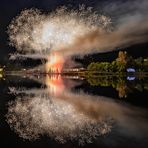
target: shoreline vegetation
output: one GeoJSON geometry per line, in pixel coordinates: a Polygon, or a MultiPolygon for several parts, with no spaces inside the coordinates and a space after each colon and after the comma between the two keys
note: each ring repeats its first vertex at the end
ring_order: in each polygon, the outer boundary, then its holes
{"type": "Polygon", "coordinates": [[[143,91],[144,90],[148,91],[148,58],[145,59],[141,57],[135,59],[131,56],[128,55],[126,51],[119,51],[118,56],[114,61],[110,62],[93,62],[88,65],[87,68],[83,69],[77,69],[74,71],[70,71],[62,73],[65,75],[77,75],[80,77],[84,78],[91,86],[96,87],[111,87],[115,89],[118,93],[119,98],[126,98],[128,94],[134,92],[135,90],[139,91],[143,91]]]}
{"type": "MultiPolygon", "coordinates": [[[[134,75],[148,75],[148,57],[146,58],[144,58],[140,57],[135,59],[131,56],[128,55],[126,51],[120,51],[118,52],[118,56],[114,61],[108,62],[92,62],[87,65],[87,67],[83,68],[84,67],[79,68],[75,68],[63,69],[64,70],[60,73],[53,72],[49,72],[49,74],[53,74],[70,75],[78,75],[86,77],[95,77],[99,75],[110,75],[115,76],[119,75],[124,76],[131,74],[134,75]]],[[[0,68],[1,69],[0,73],[22,73],[36,73],[40,74],[47,73],[39,70],[32,70],[32,68],[22,68],[21,64],[16,62],[14,63],[8,62],[7,64],[2,67],[1,65],[0,68]]]]}
{"type": "Polygon", "coordinates": [[[145,58],[140,57],[136,59],[135,59],[131,56],[128,55],[126,51],[119,51],[118,56],[114,61],[110,62],[94,62],[90,63],[87,67],[87,70],[85,74],[90,76],[92,75],[96,75],[101,73],[104,74],[117,75],[134,74],[134,75],[139,74],[148,74],[148,58],[143,59],[145,58]]]}
{"type": "Polygon", "coordinates": [[[124,98],[128,96],[127,95],[135,90],[141,91],[145,90],[148,91],[148,58],[143,59],[145,58],[140,57],[136,59],[128,55],[126,51],[119,51],[118,56],[114,61],[110,62],[93,62],[89,64],[86,68],[75,68],[64,70],[60,73],[47,73],[39,71],[35,71],[30,73],[29,70],[25,69],[20,69],[22,68],[17,67],[17,69],[11,65],[6,66],[6,68],[1,68],[0,75],[2,79],[4,74],[5,75],[21,75],[19,76],[28,75],[35,75],[33,76],[40,75],[47,75],[47,74],[52,77],[52,75],[61,75],[64,77],[79,79],[85,79],[88,83],[89,84],[94,87],[111,87],[115,89],[118,93],[120,98],[124,98]]]}
{"type": "Polygon", "coordinates": [[[134,91],[135,90],[140,91],[147,90],[148,92],[148,58],[144,59],[145,58],[140,57],[136,59],[128,55],[126,51],[119,51],[118,56],[114,61],[110,62],[93,62],[89,64],[85,70],[79,73],[79,75],[84,77],[91,86],[98,87],[111,87],[115,89],[118,93],[119,98],[126,98],[128,94],[134,91]]]}
{"type": "Polygon", "coordinates": [[[144,58],[140,57],[135,59],[131,56],[128,55],[126,51],[119,51],[118,56],[114,61],[108,62],[92,62],[85,68],[77,68],[65,70],[61,73],[64,75],[78,75],[87,79],[87,78],[92,77],[99,77],[103,75],[108,76],[117,76],[121,77],[130,76],[143,77],[147,77],[148,75],[148,58],[144,58]]]}

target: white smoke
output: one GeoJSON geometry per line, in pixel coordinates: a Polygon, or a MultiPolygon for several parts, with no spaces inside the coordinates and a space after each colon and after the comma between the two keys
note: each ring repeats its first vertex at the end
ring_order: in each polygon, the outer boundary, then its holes
{"type": "Polygon", "coordinates": [[[65,7],[62,7],[49,14],[44,14],[39,11],[40,10],[34,9],[26,10],[22,11],[20,15],[15,18],[11,23],[8,28],[9,37],[11,45],[16,47],[18,51],[25,51],[29,52],[32,50],[36,52],[42,52],[46,51],[49,54],[50,51],[55,50],[59,50],[62,48],[70,46],[77,38],[83,36],[88,33],[98,28],[102,29],[107,28],[109,28],[110,23],[110,18],[106,17],[107,16],[100,15],[95,12],[92,12],[91,8],[86,8],[82,5],[83,6],[80,6],[79,10],[69,10],[65,7]]]}
{"type": "Polygon", "coordinates": [[[148,23],[147,14],[148,2],[145,0],[141,0],[140,5],[138,0],[134,1],[129,1],[124,3],[120,1],[107,4],[102,8],[104,12],[111,16],[110,18],[92,11],[92,8],[87,8],[83,5],[77,10],[69,10],[65,7],[58,8],[55,11],[48,14],[45,14],[40,11],[36,9],[25,10],[18,16],[12,21],[8,28],[9,37],[11,45],[15,46],[19,50],[29,52],[32,50],[36,52],[47,53],[54,51],[58,51],[64,55],[84,54],[96,52],[104,52],[118,48],[127,47],[131,45],[136,44],[143,43],[148,41],[148,37],[147,33],[148,29],[148,23]],[[113,19],[113,26],[112,28],[111,18],[113,19]]]}
{"type": "MultiPolygon", "coordinates": [[[[147,124],[147,111],[133,106],[126,106],[126,105],[106,97],[89,95],[82,92],[78,93],[74,93],[69,90],[65,87],[64,90],[60,91],[62,87],[57,83],[56,85],[55,82],[53,87],[51,83],[45,88],[35,89],[15,88],[10,88],[11,93],[17,95],[16,100],[9,102],[8,107],[8,112],[6,116],[8,123],[13,130],[21,137],[25,139],[34,140],[42,137],[40,136],[46,135],[53,139],[63,143],[69,140],[76,141],[80,144],[90,143],[99,136],[102,136],[110,133],[114,128],[116,124],[123,129],[124,133],[133,137],[139,135],[143,136],[148,131],[147,124]]],[[[118,130],[120,131],[120,127],[118,130]]]]}
{"type": "MultiPolygon", "coordinates": [[[[76,141],[80,144],[91,143],[95,138],[99,136],[104,135],[110,132],[112,127],[112,118],[108,117],[106,111],[105,113],[99,112],[103,108],[99,109],[99,103],[99,101],[102,105],[103,101],[106,104],[103,100],[98,101],[95,98],[92,102],[90,98],[85,98],[86,100],[79,98],[81,96],[68,93],[63,94],[58,97],[53,96],[48,94],[48,89],[45,90],[39,90],[25,91],[21,91],[28,93],[28,96],[21,97],[17,97],[15,101],[9,102],[9,106],[7,116],[7,121],[12,129],[21,137],[25,139],[33,140],[38,138],[42,135],[46,135],[55,140],[59,142],[63,143],[69,140],[76,141]],[[88,112],[93,105],[93,101],[98,102],[98,108],[96,105],[94,111],[98,111],[98,113],[95,117],[92,113],[88,115],[88,112]],[[82,107],[80,110],[80,106],[82,107]]],[[[15,90],[16,95],[22,92],[15,90]]]]}
{"type": "Polygon", "coordinates": [[[132,45],[148,42],[148,11],[147,13],[148,5],[148,1],[146,0],[141,0],[140,2],[136,0],[134,1],[128,1],[124,3],[120,1],[109,3],[105,3],[105,4],[102,8],[106,14],[110,15],[110,16],[112,20],[112,27],[111,31],[107,32],[106,31],[105,29],[101,30],[98,28],[89,32],[83,36],[78,37],[73,43],[74,44],[66,48],[61,49],[60,52],[64,54],[68,54],[70,55],[75,54],[79,54],[84,55],[90,53],[96,53],[105,52],[128,47],[132,45]]]}
{"type": "Polygon", "coordinates": [[[44,58],[50,63],[49,59],[49,55],[55,52],[61,56],[66,57],[65,60],[74,55],[83,55],[91,53],[97,53],[110,51],[131,46],[131,45],[144,43],[148,41],[148,14],[147,12],[148,4],[147,0],[141,0],[140,5],[138,0],[133,1],[129,1],[123,4],[124,3],[120,1],[104,5],[101,9],[110,17],[93,12],[92,8],[88,7],[87,9],[84,5],[80,6],[78,10],[69,10],[65,7],[61,7],[50,13],[43,13],[36,9],[31,9],[22,11],[16,18],[14,18],[8,28],[8,32],[9,36],[10,44],[16,48],[18,52],[23,54],[15,54],[10,57],[10,59],[14,59],[20,57],[20,59],[29,57],[34,59],[39,58],[44,58]]]}

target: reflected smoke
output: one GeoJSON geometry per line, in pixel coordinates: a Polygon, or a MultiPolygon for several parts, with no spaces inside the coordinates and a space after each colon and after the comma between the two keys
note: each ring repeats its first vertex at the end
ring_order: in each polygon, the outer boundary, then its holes
{"type": "MultiPolygon", "coordinates": [[[[22,97],[17,97],[15,101],[9,102],[8,114],[6,115],[7,121],[12,129],[21,137],[25,139],[29,139],[29,140],[38,138],[42,135],[47,135],[51,138],[53,138],[58,141],[63,143],[69,140],[77,140],[81,144],[92,142],[92,139],[95,139],[97,136],[106,134],[110,132],[112,125],[112,119],[106,116],[98,118],[94,118],[91,114],[87,115],[86,111],[82,109],[80,111],[79,101],[81,105],[82,99],[78,100],[84,95],[76,95],[72,93],[67,89],[65,87],[60,76],[59,78],[53,76],[52,78],[47,76],[45,81],[47,87],[39,90],[35,89],[30,90],[10,88],[11,92],[21,96],[22,97]],[[22,94],[26,94],[25,96],[20,95],[22,94]]],[[[69,87],[73,87],[69,81],[69,87]]],[[[89,101],[87,98],[86,102],[89,101]]],[[[84,108],[84,103],[82,105],[84,108]]]]}
{"type": "MultiPolygon", "coordinates": [[[[19,89],[11,88],[11,92],[17,94],[15,101],[9,102],[8,106],[7,121],[11,128],[22,138],[30,140],[40,138],[40,136],[48,135],[51,138],[63,143],[69,140],[76,141],[80,144],[90,143],[99,136],[105,135],[111,132],[114,126],[118,124],[122,127],[127,130],[132,134],[142,134],[146,131],[148,131],[146,123],[144,119],[145,112],[137,108],[130,106],[123,105],[119,102],[115,102],[110,98],[85,94],[82,92],[76,93],[72,92],[70,88],[73,88],[72,82],[66,83],[69,85],[64,85],[64,80],[61,76],[57,77],[51,77],[47,75],[42,83],[45,83],[47,87],[45,88],[28,90],[19,88],[19,89]]],[[[65,81],[69,81],[68,79],[65,81]]]]}

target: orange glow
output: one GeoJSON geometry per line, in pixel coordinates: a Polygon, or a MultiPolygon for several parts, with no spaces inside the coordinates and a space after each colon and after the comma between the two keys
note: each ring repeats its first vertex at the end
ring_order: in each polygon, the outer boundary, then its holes
{"type": "Polygon", "coordinates": [[[61,75],[46,75],[46,77],[45,81],[46,85],[48,88],[50,95],[57,96],[61,95],[64,91],[65,87],[63,83],[63,81],[61,77],[61,75]]]}
{"type": "Polygon", "coordinates": [[[46,69],[46,73],[60,73],[62,69],[64,61],[64,58],[59,54],[55,52],[51,54],[50,55],[48,61],[46,64],[45,69],[46,69]]]}
{"type": "Polygon", "coordinates": [[[58,96],[63,92],[65,87],[64,86],[63,81],[60,74],[63,67],[64,62],[64,58],[58,53],[54,52],[55,53],[51,53],[49,56],[48,61],[45,66],[46,72],[47,73],[49,73],[49,75],[46,75],[46,81],[45,79],[46,85],[47,86],[50,93],[51,94],[54,96],[58,96]]]}

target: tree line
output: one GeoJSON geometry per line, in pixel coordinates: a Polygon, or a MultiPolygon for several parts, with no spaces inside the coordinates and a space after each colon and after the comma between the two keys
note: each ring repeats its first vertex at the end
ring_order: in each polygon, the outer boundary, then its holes
{"type": "Polygon", "coordinates": [[[94,62],[90,63],[87,67],[87,71],[91,73],[93,72],[94,73],[122,73],[126,72],[127,68],[132,68],[136,70],[136,72],[148,72],[148,58],[144,59],[145,58],[140,57],[136,59],[135,59],[131,56],[128,55],[126,51],[119,51],[118,56],[114,61],[110,62],[94,62]]]}

